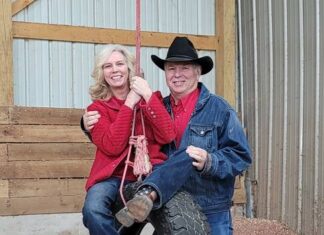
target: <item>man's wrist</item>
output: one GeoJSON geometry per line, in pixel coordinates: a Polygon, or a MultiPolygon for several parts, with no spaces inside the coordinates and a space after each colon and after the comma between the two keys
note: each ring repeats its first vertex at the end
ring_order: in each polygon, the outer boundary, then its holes
{"type": "Polygon", "coordinates": [[[212,163],[212,158],[210,154],[208,152],[207,154],[207,158],[204,166],[202,170],[201,171],[202,174],[207,174],[209,171],[211,167],[212,163]]]}
{"type": "Polygon", "coordinates": [[[84,122],[83,117],[82,115],[80,122],[80,125],[81,129],[86,136],[88,137],[91,142],[92,140],[91,134],[89,130],[86,130],[85,125],[84,127],[84,123],[83,120],[84,122]]]}

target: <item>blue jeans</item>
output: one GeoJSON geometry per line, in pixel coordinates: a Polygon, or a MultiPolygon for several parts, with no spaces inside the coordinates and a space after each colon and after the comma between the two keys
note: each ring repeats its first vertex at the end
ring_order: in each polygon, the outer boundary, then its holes
{"type": "MultiPolygon", "coordinates": [[[[192,164],[192,160],[187,154],[184,149],[180,150],[177,150],[167,161],[160,165],[156,166],[152,174],[144,180],[142,186],[148,185],[152,186],[158,195],[158,199],[154,203],[154,209],[160,208],[174,196],[174,194],[182,188],[192,174],[197,174],[197,170],[192,164]]],[[[224,210],[215,212],[209,212],[205,213],[209,223],[211,229],[212,235],[232,235],[232,220],[229,208],[228,210],[224,210]]],[[[193,185],[190,187],[194,187],[197,185],[193,185]]]]}
{"type": "Polygon", "coordinates": [[[115,219],[111,211],[112,205],[116,200],[117,196],[119,192],[119,188],[121,181],[119,178],[110,178],[106,180],[98,183],[97,183],[90,188],[87,193],[86,196],[82,212],[83,214],[83,223],[88,229],[91,235],[118,235],[116,226],[115,219]]]}
{"type": "Polygon", "coordinates": [[[211,230],[211,235],[232,235],[233,233],[232,222],[231,213],[228,209],[227,211],[223,211],[210,214],[206,214],[211,230]]]}
{"type": "Polygon", "coordinates": [[[175,193],[183,186],[191,174],[195,169],[192,164],[192,161],[185,151],[185,149],[178,151],[171,157],[166,161],[164,163],[154,167],[153,173],[144,180],[142,185],[148,185],[152,186],[157,193],[160,198],[154,202],[154,209],[161,208],[166,202],[170,200],[175,193]]]}

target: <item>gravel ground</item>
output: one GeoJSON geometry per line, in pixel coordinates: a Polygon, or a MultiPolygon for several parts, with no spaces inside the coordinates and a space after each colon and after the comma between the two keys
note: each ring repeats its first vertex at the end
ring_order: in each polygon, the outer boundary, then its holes
{"type": "Polygon", "coordinates": [[[274,220],[258,219],[253,219],[243,218],[239,217],[241,218],[235,218],[233,219],[234,229],[234,235],[298,235],[290,229],[285,225],[280,223],[279,222],[274,220]]]}

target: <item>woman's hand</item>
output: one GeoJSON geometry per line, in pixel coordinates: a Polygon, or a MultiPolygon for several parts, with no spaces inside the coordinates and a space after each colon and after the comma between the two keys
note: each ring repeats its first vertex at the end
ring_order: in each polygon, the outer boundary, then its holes
{"type": "Polygon", "coordinates": [[[152,91],[147,81],[141,77],[135,76],[130,79],[130,89],[132,90],[142,97],[147,103],[151,97],[153,92],[152,91]]]}
{"type": "Polygon", "coordinates": [[[141,98],[141,96],[134,91],[132,90],[131,89],[127,96],[125,101],[125,105],[132,109],[134,108],[137,103],[138,103],[141,98]]]}

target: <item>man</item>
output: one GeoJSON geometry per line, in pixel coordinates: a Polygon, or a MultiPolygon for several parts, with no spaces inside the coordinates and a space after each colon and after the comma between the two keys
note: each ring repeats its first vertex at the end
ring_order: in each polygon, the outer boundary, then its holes
{"type": "MultiPolygon", "coordinates": [[[[251,153],[243,130],[235,112],[223,98],[211,94],[208,90],[199,80],[200,76],[210,72],[213,67],[213,61],[209,56],[199,57],[191,41],[185,37],[176,37],[170,46],[165,61],[152,54],[152,60],[159,68],[165,71],[166,82],[171,94],[164,99],[165,106],[173,118],[177,133],[175,141],[165,146],[164,151],[170,157],[167,161],[155,170],[146,178],[133,199],[127,202],[126,207],[116,214],[117,219],[126,226],[131,225],[134,220],[143,222],[152,209],[160,208],[165,203],[180,189],[188,191],[200,206],[207,217],[213,234],[232,234],[232,222],[230,210],[234,187],[235,176],[246,170],[251,163],[251,153]]],[[[96,115],[84,114],[84,123],[86,127],[96,121],[96,115]]]]}

